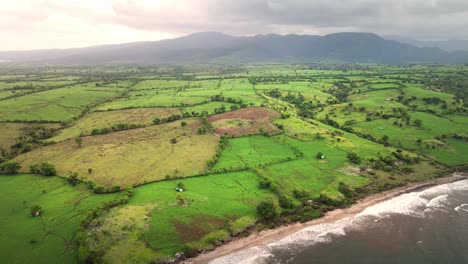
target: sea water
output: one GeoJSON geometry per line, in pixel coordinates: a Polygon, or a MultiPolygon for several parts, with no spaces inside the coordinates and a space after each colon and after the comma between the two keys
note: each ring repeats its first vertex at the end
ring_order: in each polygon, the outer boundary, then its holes
{"type": "Polygon", "coordinates": [[[249,248],[214,260],[210,263],[214,264],[247,263],[283,263],[300,264],[329,263],[373,263],[468,263],[468,179],[456,182],[437,186],[404,194],[369,207],[362,212],[354,216],[345,218],[334,222],[307,227],[281,240],[266,246],[249,248]]]}

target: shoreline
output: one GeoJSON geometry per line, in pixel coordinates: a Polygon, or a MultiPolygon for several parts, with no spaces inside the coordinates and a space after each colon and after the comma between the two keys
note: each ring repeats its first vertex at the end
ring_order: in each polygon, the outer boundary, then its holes
{"type": "Polygon", "coordinates": [[[346,217],[351,217],[357,215],[368,207],[404,194],[439,185],[446,184],[466,179],[468,179],[468,175],[464,172],[455,172],[444,177],[417,183],[411,183],[407,185],[390,190],[370,195],[357,201],[357,203],[347,208],[333,210],[328,212],[322,217],[303,223],[297,223],[280,226],[275,228],[252,233],[246,237],[235,238],[227,243],[192,258],[182,261],[183,264],[190,264],[207,263],[215,259],[249,248],[257,246],[264,246],[270,243],[278,241],[303,229],[310,226],[337,221],[346,217]]]}

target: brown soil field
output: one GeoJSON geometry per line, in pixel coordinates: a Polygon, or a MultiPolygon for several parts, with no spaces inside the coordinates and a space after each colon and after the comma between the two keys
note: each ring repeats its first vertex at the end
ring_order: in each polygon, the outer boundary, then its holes
{"type": "Polygon", "coordinates": [[[208,117],[208,119],[212,124],[215,129],[215,132],[220,135],[226,134],[233,137],[248,135],[259,134],[263,131],[271,135],[281,132],[276,125],[272,124],[272,120],[279,118],[281,115],[277,112],[269,108],[254,106],[252,107],[244,108],[234,111],[208,117]]]}

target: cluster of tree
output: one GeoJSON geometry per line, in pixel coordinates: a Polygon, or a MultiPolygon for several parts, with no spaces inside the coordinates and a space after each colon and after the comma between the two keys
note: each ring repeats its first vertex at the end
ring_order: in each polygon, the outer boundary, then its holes
{"type": "Polygon", "coordinates": [[[54,165],[47,162],[42,162],[38,164],[34,164],[30,166],[30,173],[35,174],[37,174],[45,176],[55,176],[57,173],[56,169],[54,165]]]}
{"type": "Polygon", "coordinates": [[[25,153],[30,151],[36,146],[45,144],[42,141],[42,140],[53,137],[56,133],[57,129],[53,128],[49,128],[44,126],[38,126],[34,125],[32,126],[23,128],[19,137],[16,139],[16,143],[10,147],[11,152],[9,156],[13,157],[20,153],[25,153]]]}
{"type": "MultiPolygon", "coordinates": [[[[91,131],[91,135],[101,135],[108,134],[108,133],[120,131],[132,129],[143,127],[143,125],[139,124],[118,124],[111,127],[103,128],[96,128],[91,131]]],[[[78,145],[82,145],[81,144],[77,142],[78,145]]]]}
{"type": "Polygon", "coordinates": [[[8,162],[5,162],[0,165],[0,171],[3,173],[11,175],[15,174],[19,173],[18,172],[21,168],[20,164],[17,162],[12,161],[8,162]]]}
{"type": "Polygon", "coordinates": [[[247,107],[247,104],[241,99],[236,100],[236,99],[228,97],[224,97],[223,95],[214,95],[212,96],[211,97],[211,101],[216,102],[226,102],[234,104],[238,104],[242,106],[240,107],[247,107]]]}
{"type": "Polygon", "coordinates": [[[436,137],[436,139],[440,140],[444,140],[448,138],[452,138],[458,140],[468,142],[468,137],[467,135],[463,135],[456,133],[452,133],[454,134],[443,134],[436,137]]]}
{"type": "Polygon", "coordinates": [[[288,102],[296,106],[298,110],[298,115],[305,118],[313,118],[313,113],[312,111],[318,107],[320,107],[324,106],[323,104],[319,103],[315,105],[310,101],[306,101],[305,97],[300,93],[299,92],[297,96],[289,92],[284,96],[282,94],[279,90],[280,89],[275,89],[265,92],[268,96],[288,102]]]}
{"type": "Polygon", "coordinates": [[[182,117],[181,115],[177,115],[175,114],[165,118],[156,118],[153,120],[153,124],[157,125],[159,124],[171,122],[181,119],[182,117]]]}

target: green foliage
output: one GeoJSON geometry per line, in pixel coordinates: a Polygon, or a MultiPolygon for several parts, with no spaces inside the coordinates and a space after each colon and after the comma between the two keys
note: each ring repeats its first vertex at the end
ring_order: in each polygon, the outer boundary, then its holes
{"type": "Polygon", "coordinates": [[[30,207],[30,215],[34,217],[40,216],[42,212],[42,207],[39,205],[35,204],[30,207]]]}
{"type": "Polygon", "coordinates": [[[95,185],[93,188],[93,192],[98,194],[103,193],[106,191],[104,186],[100,185],[95,185]]]}
{"type": "Polygon", "coordinates": [[[13,174],[17,174],[21,167],[19,163],[18,162],[10,161],[11,162],[6,162],[0,165],[0,171],[4,172],[4,173],[12,175],[13,174]]]}
{"type": "Polygon", "coordinates": [[[351,152],[347,154],[347,157],[350,162],[355,164],[359,164],[361,163],[361,159],[358,154],[354,152],[351,152]]]}
{"type": "Polygon", "coordinates": [[[275,205],[272,201],[262,201],[262,202],[258,204],[256,211],[257,211],[257,215],[259,216],[261,220],[268,221],[274,220],[278,215],[277,209],[275,205]]]}
{"type": "Polygon", "coordinates": [[[182,189],[186,190],[185,189],[185,184],[182,182],[178,182],[177,184],[177,188],[182,189]]]}
{"type": "Polygon", "coordinates": [[[79,137],[75,139],[75,141],[78,147],[82,147],[83,139],[80,137],[79,137]]]}
{"type": "Polygon", "coordinates": [[[321,158],[325,155],[321,152],[319,152],[316,154],[316,158],[319,159],[323,159],[321,158]]]}
{"type": "Polygon", "coordinates": [[[56,169],[54,165],[47,162],[42,162],[42,163],[30,165],[30,173],[35,174],[39,174],[45,176],[55,176],[57,173],[56,169]]]}
{"type": "Polygon", "coordinates": [[[72,173],[67,179],[67,180],[72,186],[76,186],[76,185],[79,181],[79,174],[76,172],[72,172],[72,173]]]}

